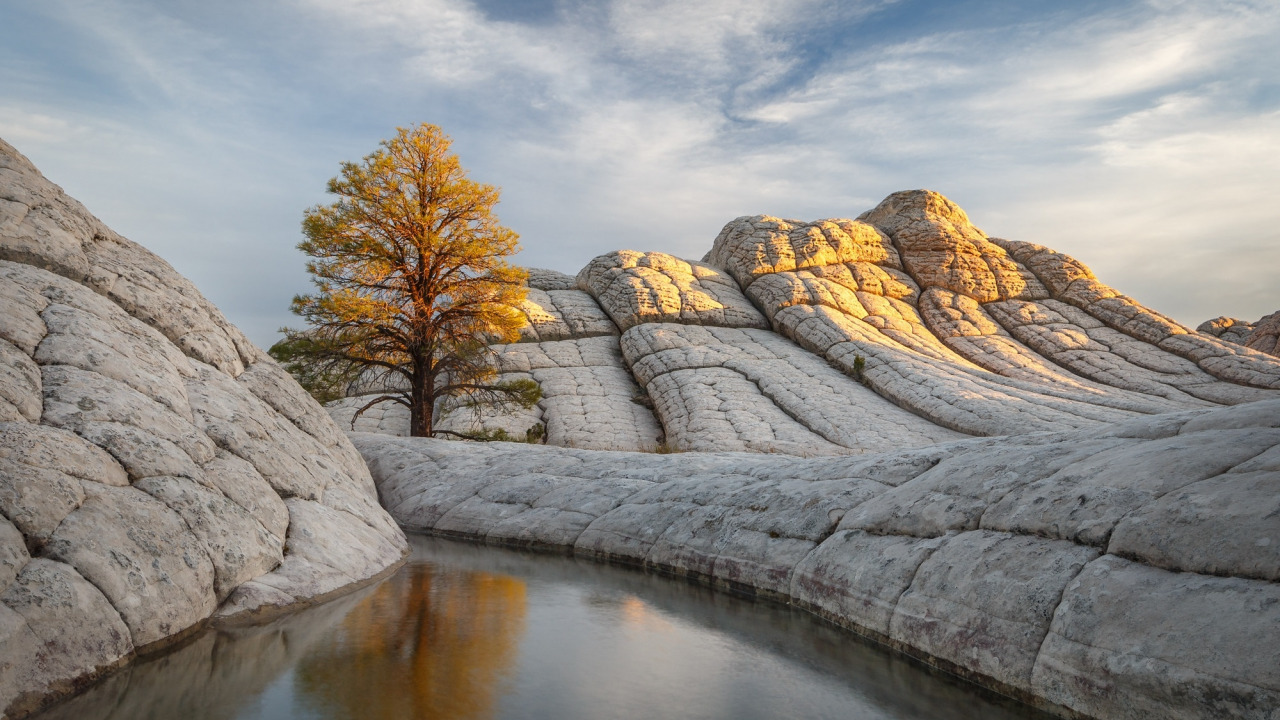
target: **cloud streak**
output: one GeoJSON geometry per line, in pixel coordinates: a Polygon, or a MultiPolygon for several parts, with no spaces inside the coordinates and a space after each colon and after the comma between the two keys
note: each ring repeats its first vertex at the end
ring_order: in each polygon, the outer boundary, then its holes
{"type": "Polygon", "coordinates": [[[302,208],[314,203],[339,161],[363,156],[396,126],[424,120],[444,125],[475,178],[504,186],[501,216],[524,237],[523,262],[573,272],[596,254],[627,246],[699,258],[724,221],[760,212],[804,218],[856,215],[893,190],[927,186],[955,198],[988,233],[1050,244],[1091,264],[1103,279],[1187,323],[1224,313],[1253,319],[1280,306],[1267,271],[1280,259],[1277,206],[1269,199],[1280,184],[1280,88],[1270,69],[1280,65],[1280,10],[1271,3],[1163,2],[1035,7],[1021,3],[825,2],[821,0],[552,2],[533,15],[496,0],[297,0],[268,4],[233,2],[220,6],[103,0],[82,13],[25,11],[0,57],[11,70],[0,77],[0,132],[118,229],[170,258],[263,345],[284,322],[289,294],[307,289],[294,245],[302,208]],[[85,53],[43,39],[39,29],[76,36],[85,53]],[[73,92],[88,79],[101,91],[90,100],[73,92]]]}

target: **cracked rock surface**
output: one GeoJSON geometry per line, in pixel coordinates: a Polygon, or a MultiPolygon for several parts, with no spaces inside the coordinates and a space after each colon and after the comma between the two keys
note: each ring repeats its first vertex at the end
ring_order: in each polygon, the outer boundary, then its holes
{"type": "MultiPolygon", "coordinates": [[[[496,348],[505,377],[539,381],[545,398],[533,411],[447,419],[439,427],[457,432],[500,429],[519,435],[540,422],[547,428],[547,444],[592,449],[735,450],[813,456],[863,453],[926,445],[962,437],[1083,429],[1148,416],[1259,401],[1280,396],[1280,363],[1275,356],[1280,312],[1251,324],[1220,317],[1194,332],[1102,284],[1082,263],[1040,245],[985,236],[961,209],[937,193],[922,190],[895,193],[856,220],[832,219],[807,222],[764,216],[739,217],[726,225],[701,263],[655,253],[620,251],[596,257],[573,279],[556,271],[531,269],[525,312],[531,321],[520,343],[496,348]]],[[[407,413],[385,404],[357,420],[355,430],[407,435],[407,413]]],[[[328,408],[345,429],[360,402],[350,397],[328,408]]]]}
{"type": "MultiPolygon", "coordinates": [[[[572,337],[544,342],[541,330],[498,350],[504,374],[537,380],[545,392],[536,418],[553,428],[558,416],[596,435],[548,432],[548,447],[506,444],[470,445],[381,434],[352,434],[391,513],[404,528],[514,545],[562,548],[585,557],[624,562],[792,602],[958,674],[1057,712],[1095,718],[1253,718],[1273,720],[1280,698],[1280,365],[1273,353],[1280,312],[1254,324],[1218,319],[1194,332],[1106,286],[1079,261],[1036,244],[987,237],[953,202],[927,190],[895,193],[856,220],[799,221],[752,215],[728,223],[700,264],[656,253],[620,251],[593,259],[576,281],[621,332],[591,335],[586,323],[563,323],[572,337]],[[675,454],[657,454],[644,438],[655,431],[675,454]]],[[[529,281],[556,334],[568,275],[536,270],[529,281]]]]}
{"type": "Polygon", "coordinates": [[[17,150],[0,140],[0,716],[18,717],[130,660],[138,650],[174,642],[212,618],[276,609],[319,598],[370,579],[397,564],[408,547],[401,532],[381,507],[364,461],[325,411],[168,264],[140,246],[114,233],[44,177],[17,150]]]}
{"type": "Polygon", "coordinates": [[[1272,718],[1280,697],[1280,407],[1280,400],[1170,413],[1070,431],[953,441],[859,456],[801,458],[731,452],[660,455],[352,434],[393,517],[408,530],[473,538],[494,544],[559,548],[584,557],[621,562],[792,602],[926,660],[1049,709],[1099,718],[1272,718]]]}

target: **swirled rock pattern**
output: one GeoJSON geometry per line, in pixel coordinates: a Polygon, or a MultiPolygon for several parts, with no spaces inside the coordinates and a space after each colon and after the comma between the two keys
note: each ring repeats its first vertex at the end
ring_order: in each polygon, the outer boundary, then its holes
{"type": "MultiPolygon", "coordinates": [[[[1272,354],[1276,331],[1224,321],[1194,332],[1102,284],[1082,263],[1042,246],[988,237],[954,203],[930,191],[897,192],[858,219],[805,222],[765,216],[741,217],[726,225],[700,264],[657,253],[616,252],[594,259],[576,280],[622,333],[588,337],[585,323],[569,329],[573,339],[539,342],[542,330],[497,351],[507,376],[533,378],[545,389],[539,418],[572,417],[583,432],[551,431],[547,447],[459,444],[376,434],[353,435],[392,514],[406,529],[567,550],[583,556],[629,563],[792,602],[939,666],[1066,716],[1106,718],[1272,718],[1280,700],[1280,364],[1272,354]],[[657,432],[678,455],[569,449],[649,450],[644,436],[657,432]],[[599,386],[596,405],[575,404],[599,386]]],[[[565,277],[538,270],[530,280],[565,293],[565,277]]]]}
{"type": "Polygon", "coordinates": [[[408,530],[475,538],[496,544],[557,548],[577,555],[632,564],[793,603],[946,669],[1055,712],[1098,718],[1271,718],[1280,701],[1280,406],[1280,399],[1233,406],[1162,414],[1064,432],[963,440],[855,457],[791,458],[733,453],[643,454],[495,444],[478,446],[421,438],[353,434],[392,515],[408,530]]]}
{"type": "MultiPolygon", "coordinates": [[[[1040,245],[987,237],[958,206],[936,193],[924,190],[895,193],[856,220],[832,219],[807,222],[760,215],[738,218],[726,225],[701,263],[657,253],[617,251],[594,259],[575,279],[553,271],[532,269],[526,311],[531,323],[519,344],[497,348],[505,378],[531,378],[541,383],[545,398],[534,411],[446,419],[439,427],[459,433],[498,428],[518,434],[542,422],[550,444],[591,449],[647,450],[663,446],[686,450],[739,450],[811,456],[859,453],[926,445],[965,435],[1003,435],[1088,428],[1150,415],[1258,401],[1280,395],[1280,363],[1273,354],[1280,313],[1253,325],[1221,318],[1192,331],[1104,285],[1082,263],[1040,245]]],[[[369,411],[355,429],[406,435],[408,414],[395,408],[369,411]]],[[[361,403],[349,398],[329,408],[345,428],[361,403]]]]}
{"type": "Polygon", "coordinates": [[[318,599],[374,578],[397,564],[408,548],[401,531],[378,504],[376,490],[362,458],[329,416],[289,375],[251,344],[193,285],[151,252],[114,233],[46,178],[14,148],[0,141],[0,717],[18,717],[128,661],[136,652],[181,638],[211,619],[276,609],[318,599]]]}

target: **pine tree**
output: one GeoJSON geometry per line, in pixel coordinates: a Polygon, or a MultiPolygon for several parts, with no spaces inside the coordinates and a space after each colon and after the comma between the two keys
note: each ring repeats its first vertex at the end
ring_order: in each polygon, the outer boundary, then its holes
{"type": "Polygon", "coordinates": [[[310,325],[304,330],[288,330],[280,346],[292,352],[290,362],[310,378],[371,378],[384,391],[358,411],[385,401],[399,402],[410,409],[412,436],[434,436],[437,408],[532,405],[541,394],[532,380],[499,383],[490,344],[515,341],[526,320],[517,307],[526,295],[526,273],[506,260],[519,250],[517,234],[500,224],[492,209],[499,201],[499,188],[472,181],[450,148],[452,140],[434,125],[403,128],[360,163],[345,162],[326,188],[338,201],[308,209],[302,225],[305,238],[297,247],[308,256],[307,267],[317,291],[295,297],[291,309],[310,325]]]}

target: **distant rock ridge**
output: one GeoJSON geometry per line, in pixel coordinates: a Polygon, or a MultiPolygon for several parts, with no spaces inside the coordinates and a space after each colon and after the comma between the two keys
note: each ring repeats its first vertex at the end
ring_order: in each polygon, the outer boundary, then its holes
{"type": "Polygon", "coordinates": [[[0,717],[19,717],[147,650],[184,637],[209,620],[262,613],[318,600],[375,578],[399,564],[408,546],[401,531],[378,504],[376,489],[359,454],[326,413],[288,374],[244,337],[192,284],[151,252],[111,231],[9,145],[0,140],[0,717]]]}
{"type": "Polygon", "coordinates": [[[1233,343],[1274,356],[1280,357],[1280,310],[1251,323],[1239,319],[1222,316],[1205,322],[1197,327],[1197,331],[1233,343]]]}
{"type": "MultiPolygon", "coordinates": [[[[810,456],[852,454],[922,446],[963,437],[1081,429],[1149,415],[1280,398],[1280,360],[1275,355],[1280,313],[1251,326],[1224,318],[1192,331],[1105,285],[1081,262],[1043,246],[987,236],[953,203],[935,191],[896,192],[856,219],[791,220],[762,215],[737,218],[725,225],[700,263],[663,254],[620,250],[593,259],[575,278],[551,270],[532,269],[525,311],[531,323],[518,343],[495,348],[505,376],[535,379],[545,392],[539,407],[521,413],[445,419],[447,430],[501,429],[520,434],[537,422],[547,426],[547,444],[599,450],[741,450],[810,456]]],[[[356,420],[355,430],[406,435],[408,414],[387,404],[356,420]]],[[[362,401],[350,398],[328,408],[345,430],[362,401]]]]}

